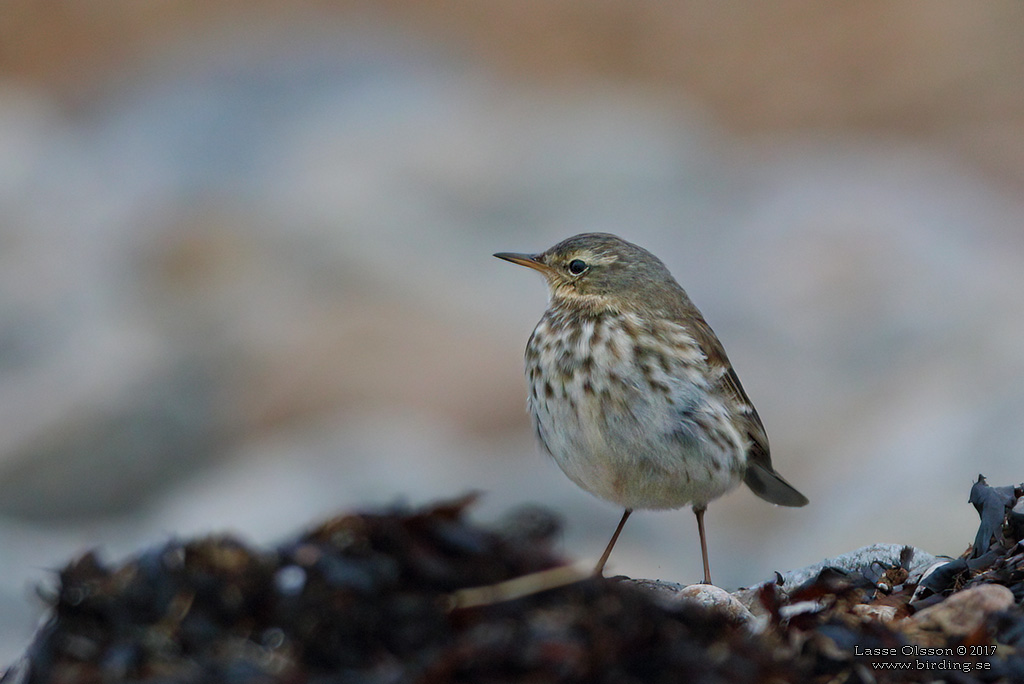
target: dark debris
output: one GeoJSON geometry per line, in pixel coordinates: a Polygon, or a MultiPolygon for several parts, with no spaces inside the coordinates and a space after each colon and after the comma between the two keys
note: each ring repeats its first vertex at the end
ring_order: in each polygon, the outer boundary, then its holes
{"type": "Polygon", "coordinates": [[[913,682],[942,680],[960,682],[1024,681],[1024,549],[1013,514],[1020,488],[990,488],[981,478],[970,495],[982,518],[978,539],[986,547],[935,569],[923,579],[910,571],[913,551],[908,548],[897,563],[875,563],[856,571],[828,568],[790,591],[771,581],[758,589],[753,610],[763,616],[755,629],[696,604],[659,601],[627,582],[588,578],[540,589],[524,597],[461,608],[452,599],[458,592],[556,568],[565,562],[549,549],[558,522],[542,510],[528,509],[490,530],[467,520],[472,497],[417,510],[401,509],[337,517],[273,550],[255,550],[228,536],[170,542],[114,567],[87,553],[60,572],[57,588],[47,597],[52,613],[23,660],[0,680],[5,683],[104,684],[114,682],[293,684],[433,682],[913,682]],[[944,613],[952,595],[991,585],[1008,587],[975,593],[980,599],[960,601],[962,613],[944,613]],[[999,609],[970,611],[994,599],[999,609]],[[883,663],[909,663],[908,669],[884,669],[883,663]],[[940,650],[905,654],[923,647],[940,650]]]}
{"type": "Polygon", "coordinates": [[[993,487],[988,485],[984,476],[979,474],[977,482],[972,486],[969,501],[978,511],[981,521],[973,546],[972,557],[976,558],[982,555],[994,544],[1001,544],[1003,536],[1003,529],[1007,522],[1007,513],[1014,505],[1021,494],[1020,487],[1009,486],[993,487]]]}

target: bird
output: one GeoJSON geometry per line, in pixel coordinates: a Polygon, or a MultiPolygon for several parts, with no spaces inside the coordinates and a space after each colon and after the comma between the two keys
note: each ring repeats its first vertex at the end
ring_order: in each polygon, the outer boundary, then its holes
{"type": "Polygon", "coordinates": [[[800,508],[809,501],[773,469],[766,430],[715,333],[660,259],[645,249],[610,233],[584,233],[568,238],[538,254],[499,252],[494,257],[538,271],[545,277],[549,292],[548,306],[527,343],[525,359],[529,411],[538,442],[571,481],[590,493],[625,509],[593,572],[599,577],[629,516],[636,509],[675,510],[690,505],[697,519],[705,584],[712,584],[704,519],[708,503],[743,483],[757,496],[773,504],[800,508]]]}

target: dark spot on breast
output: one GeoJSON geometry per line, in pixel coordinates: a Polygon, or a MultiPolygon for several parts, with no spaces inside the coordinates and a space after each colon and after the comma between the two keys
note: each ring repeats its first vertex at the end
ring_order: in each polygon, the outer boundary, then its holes
{"type": "Polygon", "coordinates": [[[583,381],[582,389],[583,393],[588,396],[592,396],[594,392],[592,384],[589,378],[588,378],[583,381]]]}
{"type": "Polygon", "coordinates": [[[667,355],[663,354],[658,354],[658,358],[659,364],[664,372],[668,375],[671,374],[671,369],[669,361],[667,355]]]}
{"type": "Polygon", "coordinates": [[[621,356],[620,351],[617,345],[613,343],[613,339],[610,338],[605,344],[605,348],[611,358],[615,361],[621,361],[621,356]]]}
{"type": "Polygon", "coordinates": [[[580,364],[581,370],[585,373],[589,373],[593,370],[594,358],[590,355],[586,355],[582,360],[580,364]]]}
{"type": "Polygon", "coordinates": [[[551,399],[554,395],[554,391],[552,386],[549,381],[545,381],[544,386],[544,393],[546,398],[551,399]]]}
{"type": "Polygon", "coordinates": [[[656,364],[656,360],[654,357],[659,356],[658,352],[648,347],[639,345],[634,345],[633,350],[633,356],[634,362],[643,372],[646,376],[650,376],[656,364]]]}
{"type": "Polygon", "coordinates": [[[645,361],[650,355],[650,351],[639,347],[634,347],[634,361],[635,365],[640,371],[645,380],[650,384],[654,384],[653,375],[653,371],[650,364],[645,361]]]}
{"type": "Polygon", "coordinates": [[[582,327],[577,325],[569,328],[569,332],[566,336],[566,345],[572,347],[577,345],[581,336],[582,331],[582,327]]]}

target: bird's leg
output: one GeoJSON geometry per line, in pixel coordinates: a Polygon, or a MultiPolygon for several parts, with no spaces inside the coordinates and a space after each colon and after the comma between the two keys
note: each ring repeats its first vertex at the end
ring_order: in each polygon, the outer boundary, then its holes
{"type": "Polygon", "coordinates": [[[609,556],[626,521],[633,510],[626,508],[608,544],[598,562],[594,571],[594,575],[600,576],[609,556]]]}
{"type": "Polygon", "coordinates": [[[699,507],[694,507],[693,510],[697,519],[702,556],[704,573],[704,578],[703,583],[708,585],[712,584],[710,573],[709,561],[704,523],[704,514],[706,510],[706,505],[699,507]]]}

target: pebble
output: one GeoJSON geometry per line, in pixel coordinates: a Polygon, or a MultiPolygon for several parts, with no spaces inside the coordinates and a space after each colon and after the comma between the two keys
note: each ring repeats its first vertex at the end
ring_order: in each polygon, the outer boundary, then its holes
{"type": "Polygon", "coordinates": [[[970,588],[954,594],[940,603],[924,609],[904,621],[902,627],[907,633],[926,639],[931,635],[943,638],[951,636],[966,636],[973,633],[985,623],[989,615],[1009,608],[1015,604],[1014,596],[1011,590],[1004,586],[996,584],[987,584],[970,588]]]}
{"type": "Polygon", "coordinates": [[[748,624],[753,622],[754,617],[750,610],[730,593],[714,585],[694,584],[685,587],[677,593],[678,600],[688,602],[696,603],[720,613],[738,623],[748,624]]]}

